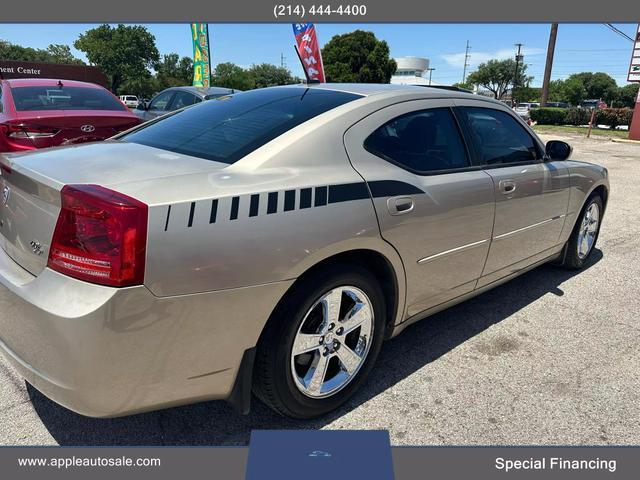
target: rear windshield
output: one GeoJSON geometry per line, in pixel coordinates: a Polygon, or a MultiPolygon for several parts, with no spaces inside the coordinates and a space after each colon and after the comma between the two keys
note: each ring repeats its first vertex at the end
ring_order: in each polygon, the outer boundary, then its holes
{"type": "Polygon", "coordinates": [[[289,130],[318,115],[360,97],[353,94],[312,88],[284,87],[285,88],[262,89],[216,98],[170,115],[121,137],[119,139],[171,151],[224,163],[232,164],[249,153],[289,130]]]}
{"type": "Polygon", "coordinates": [[[61,87],[55,86],[39,86],[15,87],[11,89],[15,106],[18,111],[39,110],[95,110],[126,111],[126,107],[115,97],[105,90],[100,88],[74,87],[61,87]]]}

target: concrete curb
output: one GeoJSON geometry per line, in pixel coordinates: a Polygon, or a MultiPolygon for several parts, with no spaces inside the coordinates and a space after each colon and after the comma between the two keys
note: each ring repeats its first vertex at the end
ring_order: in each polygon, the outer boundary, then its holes
{"type": "Polygon", "coordinates": [[[640,140],[635,140],[616,138],[612,138],[610,139],[614,142],[631,144],[635,144],[640,145],[640,140]]]}

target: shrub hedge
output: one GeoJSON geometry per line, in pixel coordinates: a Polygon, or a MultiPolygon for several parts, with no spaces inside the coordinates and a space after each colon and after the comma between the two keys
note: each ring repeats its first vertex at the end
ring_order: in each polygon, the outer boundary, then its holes
{"type": "Polygon", "coordinates": [[[633,115],[633,110],[629,108],[606,108],[597,111],[595,120],[595,124],[600,125],[606,125],[613,129],[621,125],[629,126],[633,115]]]}
{"type": "MultiPolygon", "coordinates": [[[[541,125],[571,125],[576,126],[587,125],[590,120],[592,111],[588,109],[572,107],[568,109],[544,107],[532,109],[530,113],[531,120],[536,122],[541,125]]],[[[630,125],[633,113],[633,110],[629,108],[605,108],[596,111],[594,125],[605,125],[612,129],[618,126],[630,125]]]]}
{"type": "Polygon", "coordinates": [[[541,108],[535,108],[530,110],[530,116],[531,120],[536,122],[541,125],[564,125],[566,122],[566,109],[550,107],[543,107],[541,108]]]}

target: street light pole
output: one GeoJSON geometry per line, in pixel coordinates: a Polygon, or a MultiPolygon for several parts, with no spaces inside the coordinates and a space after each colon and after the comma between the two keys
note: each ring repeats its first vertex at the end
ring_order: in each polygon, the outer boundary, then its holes
{"type": "Polygon", "coordinates": [[[513,83],[512,94],[512,102],[515,106],[516,102],[514,94],[516,89],[518,85],[519,75],[519,63],[523,60],[523,56],[521,53],[521,49],[523,45],[522,43],[515,44],[518,48],[515,60],[516,60],[515,69],[515,74],[513,83]]]}
{"type": "Polygon", "coordinates": [[[431,86],[432,78],[432,72],[436,69],[434,68],[427,68],[427,69],[429,72],[429,84],[427,85],[431,86]]]}

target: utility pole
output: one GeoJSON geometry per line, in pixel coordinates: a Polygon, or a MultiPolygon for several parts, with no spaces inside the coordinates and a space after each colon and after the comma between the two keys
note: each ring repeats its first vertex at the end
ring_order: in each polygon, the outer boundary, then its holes
{"type": "Polygon", "coordinates": [[[547,103],[549,91],[549,87],[552,68],[558,27],[558,23],[552,23],[550,33],[546,61],[543,84],[542,92],[541,97],[541,107],[545,107],[547,103]]]}
{"type": "Polygon", "coordinates": [[[464,84],[466,80],[466,75],[467,69],[469,65],[470,54],[469,53],[470,47],[468,39],[466,42],[465,55],[464,65],[463,72],[463,76],[462,83],[464,84]]]}
{"type": "Polygon", "coordinates": [[[429,84],[427,85],[431,86],[432,78],[432,72],[436,69],[434,68],[427,68],[427,69],[429,72],[429,84]]]}
{"type": "Polygon", "coordinates": [[[517,53],[515,59],[516,62],[515,67],[515,74],[513,83],[512,94],[512,102],[514,105],[517,103],[515,97],[514,99],[514,94],[516,89],[518,85],[519,75],[519,65],[521,61],[522,61],[524,57],[521,53],[521,48],[522,50],[523,44],[521,43],[514,44],[518,47],[517,53]]]}
{"type": "Polygon", "coordinates": [[[286,68],[286,58],[282,52],[280,60],[281,64],[281,68],[286,68]]]}

